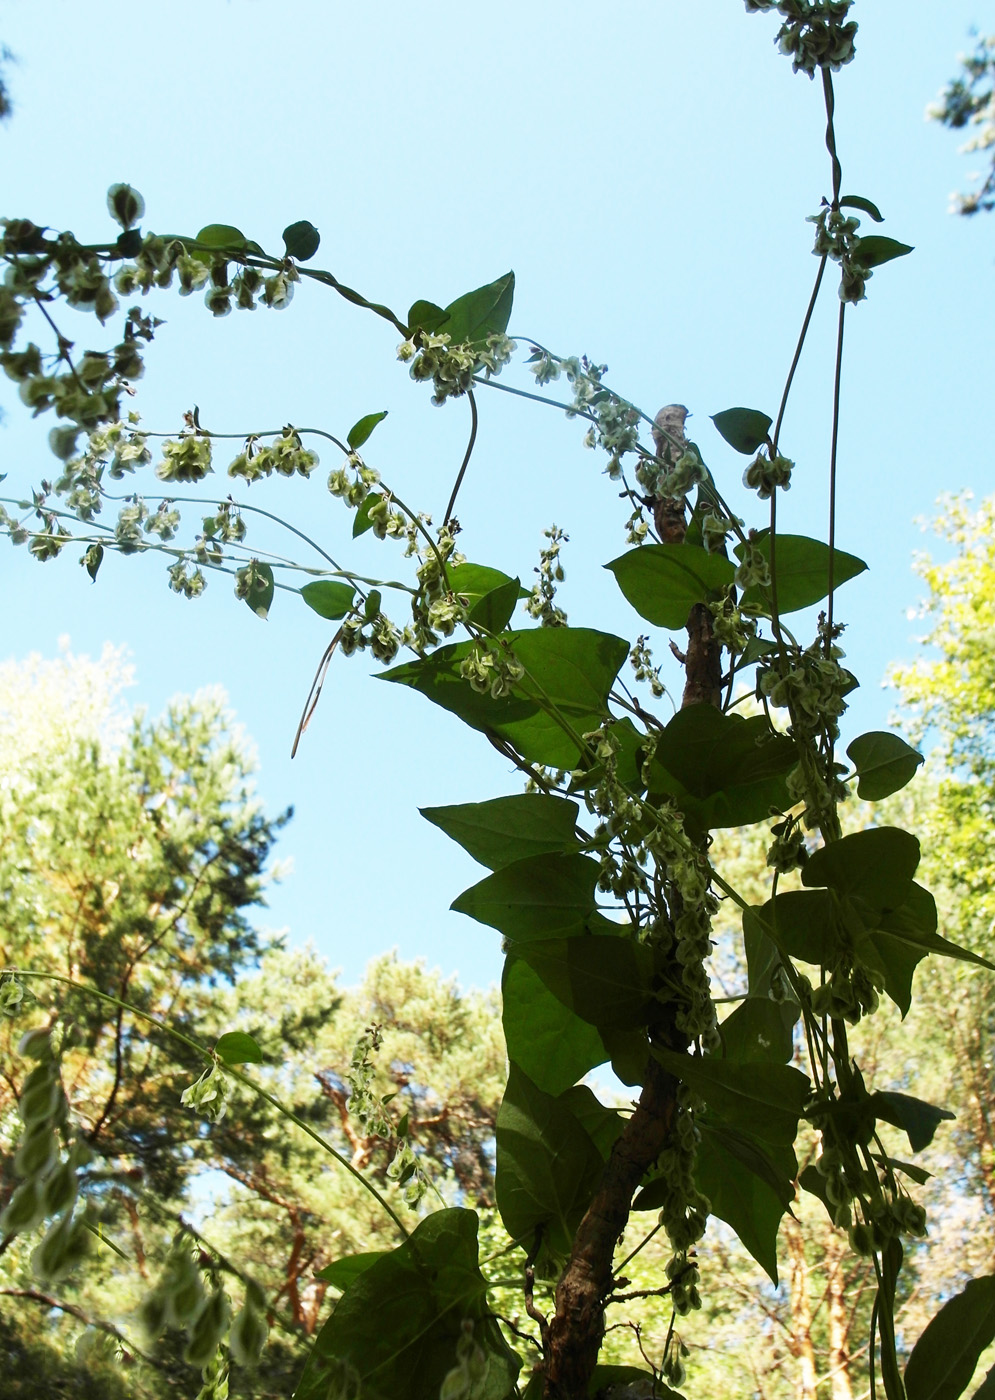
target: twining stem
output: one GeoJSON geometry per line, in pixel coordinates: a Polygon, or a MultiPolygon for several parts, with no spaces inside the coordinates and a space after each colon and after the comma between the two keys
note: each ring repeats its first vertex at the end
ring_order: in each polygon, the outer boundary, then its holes
{"type": "Polygon", "coordinates": [[[451,493],[442,521],[443,525],[447,524],[452,518],[456,500],[460,488],[474,448],[478,426],[478,413],[473,391],[468,391],[467,395],[471,412],[471,429],[468,444],[451,493]]]}

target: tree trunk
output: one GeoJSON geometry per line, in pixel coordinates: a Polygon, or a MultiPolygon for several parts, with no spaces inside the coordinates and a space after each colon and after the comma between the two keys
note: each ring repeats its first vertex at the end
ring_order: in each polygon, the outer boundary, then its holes
{"type": "Polygon", "coordinates": [[[804,1251],[804,1239],[797,1221],[786,1217],[784,1224],[788,1254],[790,1306],[792,1321],[792,1350],[799,1363],[798,1400],[818,1400],[815,1352],[812,1336],[812,1316],[808,1288],[808,1267],[804,1251]]]}
{"type": "Polygon", "coordinates": [[[846,1278],[843,1265],[844,1257],[844,1248],[841,1235],[832,1235],[826,1257],[830,1358],[831,1389],[832,1400],[853,1400],[850,1378],[849,1318],[846,1304],[846,1278]]]}

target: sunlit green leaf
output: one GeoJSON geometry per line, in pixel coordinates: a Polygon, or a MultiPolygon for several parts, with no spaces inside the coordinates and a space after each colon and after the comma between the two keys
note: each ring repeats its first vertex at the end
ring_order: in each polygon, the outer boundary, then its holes
{"type": "Polygon", "coordinates": [[[323,1268],[315,1271],[315,1276],[329,1283],[338,1290],[343,1291],[356,1279],[389,1251],[377,1251],[348,1255],[327,1265],[323,1268]]]}
{"type": "Polygon", "coordinates": [[[388,416],[388,410],[368,414],[359,419],[348,432],[347,438],[348,446],[355,451],[367,441],[378,424],[388,416]]]}
{"type": "Polygon", "coordinates": [[[243,252],[248,244],[244,234],[236,227],[222,224],[212,224],[202,228],[196,237],[196,242],[205,245],[210,248],[238,250],[243,252]]]}
{"type": "Polygon", "coordinates": [[[352,585],[333,580],[318,580],[305,585],[300,590],[301,595],[306,604],[321,617],[330,620],[338,620],[344,617],[351,609],[355,596],[355,590],[352,585]]]}
{"type": "Polygon", "coordinates": [[[215,1053],[222,1062],[229,1065],[236,1065],[248,1063],[262,1063],[264,1058],[262,1051],[254,1038],[245,1032],[235,1031],[223,1034],[215,1044],[215,1053]]]}
{"type": "Polygon", "coordinates": [[[740,1062],[761,1061],[786,1063],[791,1059],[793,1051],[793,1027],[801,1012],[797,1002],[787,999],[775,1003],[767,997],[754,995],[746,998],[720,1025],[723,1058],[740,1062]]]}

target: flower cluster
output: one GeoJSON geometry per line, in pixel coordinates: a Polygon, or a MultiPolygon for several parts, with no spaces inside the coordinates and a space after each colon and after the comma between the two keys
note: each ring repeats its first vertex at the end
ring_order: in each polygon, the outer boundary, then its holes
{"type": "Polygon", "coordinates": [[[839,292],[840,299],[845,302],[855,303],[866,298],[866,283],[872,275],[872,270],[861,258],[861,240],[857,232],[861,221],[854,216],[845,216],[841,210],[824,203],[819,212],[806,219],[817,227],[813,250],[816,256],[827,256],[840,265],[841,277],[839,292]]]}
{"type": "Polygon", "coordinates": [[[645,634],[638,637],[630,650],[629,660],[634,672],[636,681],[648,683],[654,698],[661,698],[665,693],[665,687],[660,678],[661,667],[653,665],[651,649],[648,644],[648,638],[645,634]]]}
{"type": "Polygon", "coordinates": [[[555,604],[556,586],[564,580],[565,576],[559,557],[562,544],[569,542],[569,537],[555,525],[544,531],[544,536],[550,543],[541,550],[539,564],[534,571],[539,576],[525,605],[528,614],[539,621],[542,627],[558,627],[567,625],[567,613],[555,604]]]}
{"type": "Polygon", "coordinates": [[[230,1085],[221,1063],[218,1059],[214,1058],[209,1066],[194,1083],[190,1085],[181,1093],[180,1100],[181,1104],[194,1108],[210,1121],[219,1123],[226,1114],[230,1085]]]}
{"type": "Polygon", "coordinates": [[[481,344],[472,342],[453,343],[449,333],[442,331],[432,333],[419,329],[412,338],[405,341],[398,347],[397,359],[409,364],[409,373],[414,380],[421,382],[431,380],[434,386],[433,403],[441,406],[447,399],[462,396],[472,385],[475,374],[483,372],[487,378],[499,373],[517,348],[515,342],[502,333],[490,333],[481,344]]]}
{"type": "Polygon", "coordinates": [[[775,10],[785,18],[775,39],[781,53],[792,58],[793,72],[804,71],[811,79],[818,68],[829,68],[834,71],[852,60],[855,54],[856,22],[845,20],[853,0],[745,0],[746,10],[751,13],[775,10]]]}
{"type": "Polygon", "coordinates": [[[771,458],[761,452],[746,469],[743,475],[743,483],[746,488],[756,491],[760,500],[770,499],[778,487],[786,491],[790,489],[790,480],[794,463],[785,457],[778,455],[771,458]]]}
{"type": "Polygon", "coordinates": [[[304,448],[299,432],[289,424],[271,443],[260,445],[259,438],[252,434],[246,441],[245,449],[228,466],[228,475],[234,478],[242,478],[248,484],[275,473],[288,477],[296,474],[307,478],[319,463],[318,455],[314,451],[304,448]]]}
{"type": "Polygon", "coordinates": [[[680,501],[696,486],[708,480],[708,473],[695,448],[689,446],[673,464],[669,461],[671,454],[670,444],[666,444],[664,450],[665,462],[658,457],[642,456],[636,471],[636,478],[648,496],[660,499],[680,501]]]}
{"type": "Polygon", "coordinates": [[[199,433],[183,434],[175,440],[166,439],[161,445],[162,459],[154,471],[158,479],[165,482],[176,482],[182,484],[199,482],[213,470],[211,463],[212,452],[210,437],[199,433]]]}
{"type": "Polygon", "coordinates": [[[230,1326],[231,1304],[227,1294],[217,1279],[210,1280],[210,1287],[206,1287],[198,1250],[188,1236],[180,1232],[175,1238],[157,1282],[144,1298],[139,1309],[139,1318],[151,1342],[156,1340],[166,1328],[187,1333],[183,1355],[188,1364],[204,1370],[214,1364],[230,1326]]]}
{"type": "Polygon", "coordinates": [[[873,1138],[874,1118],[870,1112],[854,1115],[848,1131],[841,1133],[832,1115],[816,1111],[808,1117],[822,1138],[822,1149],[814,1164],[823,1180],[825,1196],[837,1227],[848,1231],[851,1246],[858,1255],[869,1256],[883,1249],[890,1239],[903,1235],[921,1239],[926,1233],[926,1212],[922,1205],[912,1200],[897,1181],[892,1164],[884,1161],[879,1175],[865,1153],[863,1161],[859,1149],[867,1147],[873,1138]],[[859,1206],[860,1218],[855,1218],[854,1206],[859,1206]]]}
{"type": "Polygon", "coordinates": [[[467,656],[461,661],[459,669],[461,677],[468,681],[473,690],[481,694],[488,694],[495,700],[507,697],[525,674],[525,669],[507,644],[498,640],[492,641],[482,639],[474,641],[467,656]]]}

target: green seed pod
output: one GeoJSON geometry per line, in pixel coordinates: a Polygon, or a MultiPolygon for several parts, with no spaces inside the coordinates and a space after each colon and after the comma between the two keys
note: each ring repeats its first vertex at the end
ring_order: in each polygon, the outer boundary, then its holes
{"type": "Polygon", "coordinates": [[[156,1340],[164,1330],[166,1325],[167,1300],[160,1288],[156,1288],[146,1295],[139,1306],[137,1312],[139,1323],[150,1341],[156,1340]]]}
{"type": "Polygon", "coordinates": [[[209,1364],[228,1328],[230,1316],[230,1304],[226,1293],[220,1287],[208,1296],[189,1329],[187,1345],[184,1350],[184,1359],[193,1366],[203,1367],[209,1364]]]}
{"type": "Polygon", "coordinates": [[[198,1314],[204,1303],[204,1288],[200,1274],[191,1260],[189,1270],[177,1271],[168,1270],[163,1280],[163,1287],[167,1298],[166,1319],[169,1326],[180,1328],[186,1327],[198,1314]]]}
{"type": "Polygon", "coordinates": [[[232,1357],[238,1365],[251,1366],[258,1361],[266,1342],[268,1331],[265,1319],[256,1308],[247,1291],[246,1302],[233,1320],[229,1337],[229,1346],[232,1357]]]}
{"type": "Polygon", "coordinates": [[[4,1235],[22,1233],[34,1227],[43,1217],[43,1207],[39,1184],[36,1179],[28,1179],[20,1184],[15,1190],[0,1216],[0,1232],[4,1235]]]}
{"type": "Polygon", "coordinates": [[[48,1177],[44,1184],[42,1195],[46,1215],[57,1215],[69,1210],[75,1202],[78,1192],[78,1179],[70,1162],[66,1161],[59,1164],[48,1177]]]}
{"type": "Polygon", "coordinates": [[[50,1027],[36,1027],[26,1032],[18,1041],[17,1052],[21,1057],[39,1060],[50,1059],[51,1052],[50,1027]]]}
{"type": "Polygon", "coordinates": [[[47,1120],[24,1133],[14,1158],[14,1169],[19,1176],[27,1178],[41,1178],[55,1165],[59,1157],[59,1143],[47,1120]]]}
{"type": "Polygon", "coordinates": [[[60,1083],[54,1078],[50,1078],[45,1082],[39,1082],[23,1093],[19,1101],[18,1109],[23,1122],[28,1127],[57,1119],[64,1104],[64,1094],[60,1083]]]}

